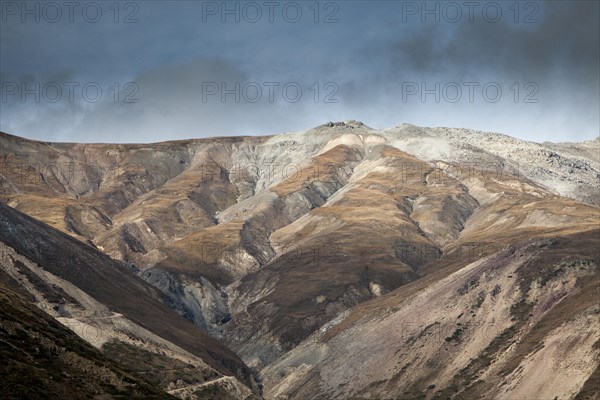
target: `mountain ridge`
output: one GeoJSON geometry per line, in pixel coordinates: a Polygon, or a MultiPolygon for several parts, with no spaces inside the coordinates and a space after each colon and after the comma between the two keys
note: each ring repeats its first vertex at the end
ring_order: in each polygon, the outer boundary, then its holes
{"type": "MultiPolygon", "coordinates": [[[[528,361],[540,350],[524,346],[516,354],[508,344],[531,337],[530,326],[540,327],[545,336],[538,338],[563,346],[569,332],[560,327],[569,319],[559,310],[571,308],[582,332],[569,339],[580,343],[582,362],[573,384],[560,383],[560,395],[586,388],[600,354],[593,341],[595,308],[575,308],[576,299],[594,294],[593,286],[598,280],[598,257],[591,246],[598,237],[600,194],[600,141],[563,144],[537,144],[502,135],[452,128],[423,128],[409,125],[377,130],[356,121],[329,123],[305,131],[270,136],[205,139],[134,145],[66,145],[57,150],[39,143],[3,139],[3,163],[22,167],[0,171],[1,200],[13,208],[47,223],[117,260],[152,286],[172,309],[225,344],[263,381],[266,398],[378,397],[431,398],[489,394],[486,384],[462,380],[457,372],[463,370],[480,376],[515,364],[514,384],[505,396],[547,396],[543,388],[549,381],[532,373],[528,361]],[[410,353],[386,351],[385,332],[401,341],[390,328],[411,322],[410,353]],[[372,372],[366,356],[359,360],[348,349],[361,347],[358,354],[373,354],[392,375],[372,372]],[[447,351],[456,356],[450,370],[433,362],[447,351]],[[429,310],[422,313],[403,296],[412,292],[429,310]],[[451,305],[461,321],[451,321],[443,310],[451,305]],[[362,366],[355,373],[343,367],[342,360],[362,366]],[[81,165],[73,171],[49,165],[81,165]],[[436,372],[443,378],[433,384],[428,376],[436,372]],[[358,332],[381,331],[362,339],[358,332]],[[375,317],[365,319],[363,310],[369,310],[375,317]],[[419,365],[408,374],[406,364],[419,365]],[[497,328],[483,337],[491,323],[497,328]],[[431,292],[448,301],[442,304],[431,292]],[[488,341],[472,341],[479,335],[488,341]]],[[[558,360],[556,352],[547,350],[546,357],[558,360]]],[[[545,365],[549,377],[556,371],[545,365]]]]}
{"type": "MultiPolygon", "coordinates": [[[[207,136],[182,139],[175,139],[153,142],[132,142],[128,143],[124,142],[70,142],[52,141],[37,139],[32,139],[2,131],[0,131],[0,136],[5,136],[10,138],[24,140],[46,144],[71,145],[79,144],[102,145],[122,145],[126,146],[145,145],[153,145],[179,143],[195,141],[203,141],[207,140],[211,141],[230,138],[232,139],[255,138],[269,138],[275,136],[306,132],[307,130],[282,132],[264,135],[241,135],[237,134],[221,136],[207,136]]],[[[476,129],[444,126],[428,127],[421,126],[408,123],[402,123],[394,126],[393,128],[400,128],[407,127],[412,128],[435,129],[445,130],[460,129],[478,134],[483,134],[501,136],[539,145],[550,144],[573,144],[592,143],[600,141],[600,135],[592,139],[588,139],[580,141],[568,141],[556,142],[548,141],[538,142],[517,138],[505,133],[494,131],[484,131],[476,129]]],[[[380,130],[384,130],[387,128],[376,129],[369,126],[358,120],[345,120],[334,122],[332,121],[324,123],[314,128],[323,127],[346,126],[363,126],[373,131],[380,130]]]]}

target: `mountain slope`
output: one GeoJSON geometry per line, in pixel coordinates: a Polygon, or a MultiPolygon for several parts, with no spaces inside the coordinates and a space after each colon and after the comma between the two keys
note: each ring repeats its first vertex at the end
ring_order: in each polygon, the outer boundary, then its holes
{"type": "Polygon", "coordinates": [[[154,341],[164,349],[158,349],[161,354],[167,350],[173,351],[181,357],[182,353],[199,365],[203,374],[210,370],[215,377],[232,374],[249,386],[254,387],[252,374],[240,359],[225,347],[191,324],[170,311],[166,304],[167,300],[157,291],[105,255],[5,205],[0,205],[0,240],[2,247],[2,268],[15,276],[26,275],[25,282],[30,291],[38,295],[38,300],[61,321],[91,342],[99,339],[100,345],[119,337],[118,332],[137,337],[136,342],[154,341]],[[69,299],[66,306],[64,298],[69,299]]]}
{"type": "Polygon", "coordinates": [[[144,399],[175,399],[163,391],[125,370],[95,349],[33,304],[19,284],[0,270],[0,351],[3,362],[0,368],[0,391],[3,399],[79,399],[94,396],[108,396],[144,399]]]}
{"type": "MultiPolygon", "coordinates": [[[[19,175],[3,174],[6,203],[89,243],[110,256],[141,269],[138,275],[153,286],[150,294],[225,344],[264,379],[267,398],[417,398],[490,396],[493,385],[502,385],[504,398],[558,395],[567,398],[593,391],[594,366],[598,365],[596,311],[590,302],[597,279],[597,257],[600,193],[600,141],[541,145],[498,134],[447,128],[419,128],[408,124],[378,131],[356,121],[330,123],[302,132],[264,137],[215,138],[142,145],[109,145],[45,144],[1,136],[5,143],[19,143],[7,148],[5,160],[20,160],[25,166],[37,159],[32,148],[53,157],[95,165],[82,178],[69,180],[41,172],[35,186],[19,175]],[[536,356],[559,361],[556,351],[567,346],[568,322],[578,325],[578,334],[569,339],[583,350],[565,358],[572,384],[557,379],[554,366],[537,375],[530,368],[536,356]],[[548,343],[548,349],[523,347],[518,343],[532,337],[548,343]],[[393,333],[397,324],[410,323],[410,339],[393,333]],[[129,167],[114,175],[107,155],[129,167]],[[357,363],[356,374],[346,369],[347,363],[357,363]],[[454,360],[446,367],[437,364],[437,359],[454,360]],[[407,351],[389,349],[402,342],[407,351]],[[70,189],[59,190],[53,180],[70,189]],[[572,317],[560,310],[573,310],[572,317]]],[[[96,278],[75,283],[88,287],[96,278]]]]}
{"type": "Polygon", "coordinates": [[[573,398],[584,384],[598,387],[592,375],[600,362],[598,286],[600,282],[600,255],[597,247],[600,231],[596,229],[558,239],[535,240],[514,245],[475,261],[450,254],[433,263],[432,268],[437,270],[428,277],[405,286],[387,295],[360,305],[314,335],[263,371],[267,398],[274,398],[433,398],[573,398]]]}

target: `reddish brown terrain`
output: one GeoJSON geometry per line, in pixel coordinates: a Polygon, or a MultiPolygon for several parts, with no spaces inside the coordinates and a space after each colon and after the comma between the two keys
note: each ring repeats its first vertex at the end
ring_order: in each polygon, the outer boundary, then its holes
{"type": "Polygon", "coordinates": [[[600,253],[600,141],[536,144],[497,134],[446,128],[422,128],[406,125],[378,131],[356,121],[325,124],[307,131],[264,137],[232,137],[131,145],[43,143],[1,133],[0,176],[2,271],[33,297],[36,305],[123,367],[178,398],[355,399],[599,399],[600,331],[599,277],[600,253]]]}

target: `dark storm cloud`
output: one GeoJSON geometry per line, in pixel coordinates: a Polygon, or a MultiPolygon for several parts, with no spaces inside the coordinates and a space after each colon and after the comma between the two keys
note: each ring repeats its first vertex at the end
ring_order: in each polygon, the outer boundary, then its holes
{"type": "Polygon", "coordinates": [[[479,13],[474,23],[450,23],[424,24],[411,36],[403,38],[390,49],[394,53],[395,67],[437,73],[450,69],[458,72],[469,73],[479,70],[493,71],[519,77],[526,76],[542,79],[558,74],[568,77],[575,83],[584,85],[598,82],[599,61],[600,3],[593,1],[565,3],[563,2],[540,3],[539,22],[519,25],[504,21],[493,23],[485,22],[479,13]]]}
{"type": "MultiPolygon", "coordinates": [[[[337,107],[335,103],[326,105],[316,112],[309,107],[313,104],[313,93],[307,85],[292,81],[266,82],[252,77],[243,65],[223,59],[211,58],[201,58],[174,65],[166,65],[147,70],[132,79],[136,90],[120,90],[118,103],[114,101],[112,93],[103,95],[105,100],[92,104],[81,101],[69,102],[66,95],[57,104],[31,103],[20,104],[18,99],[7,105],[18,121],[18,127],[27,132],[49,131],[57,126],[64,127],[60,132],[54,132],[53,140],[64,141],[77,141],[84,137],[86,142],[147,142],[205,136],[248,134],[254,135],[287,131],[290,123],[300,129],[306,122],[306,115],[313,115],[318,122],[327,119],[327,106],[337,107]],[[297,102],[283,97],[282,87],[284,83],[301,86],[302,96],[297,102]],[[258,94],[256,88],[261,89],[260,98],[255,101],[258,94]],[[130,94],[130,101],[123,101],[130,94]]],[[[290,96],[295,96],[295,88],[290,88],[290,96]]]]}
{"type": "Polygon", "coordinates": [[[392,104],[404,120],[422,125],[449,125],[468,126],[486,130],[498,130],[534,140],[581,140],[577,137],[593,138],[598,135],[599,115],[600,3],[589,1],[585,2],[539,2],[538,23],[515,23],[509,6],[515,3],[494,3],[503,5],[504,18],[492,24],[476,12],[474,20],[469,22],[465,15],[457,22],[444,20],[443,15],[437,23],[432,15],[423,17],[419,12],[407,20],[410,30],[389,38],[385,43],[366,47],[363,51],[380,62],[378,68],[345,83],[347,103],[358,104],[366,98],[380,105],[385,113],[385,105],[392,104]],[[427,89],[457,83],[463,88],[463,98],[456,104],[436,100],[434,95],[428,95],[423,101],[421,90],[405,102],[397,100],[403,96],[403,84],[424,85],[427,89]],[[503,92],[503,100],[496,103],[485,100],[479,88],[488,83],[501,85],[503,92]],[[472,102],[465,102],[467,88],[463,82],[473,82],[478,84],[479,96],[472,102]],[[522,104],[522,99],[535,92],[536,104],[522,104]],[[513,92],[516,82],[519,93],[513,92]]]}
{"type": "MultiPolygon", "coordinates": [[[[305,115],[309,114],[313,94],[306,85],[301,85],[302,97],[296,102],[283,97],[282,88],[284,84],[297,84],[293,81],[282,80],[269,82],[258,79],[241,64],[222,59],[211,59],[199,58],[179,65],[158,67],[144,72],[134,79],[139,88],[139,103],[123,105],[109,102],[102,105],[101,109],[87,115],[81,122],[81,129],[102,133],[103,140],[118,139],[121,134],[131,134],[143,141],[153,141],[164,140],[166,133],[177,132],[177,138],[245,134],[262,134],[286,131],[289,124],[299,127],[305,122],[305,115]]],[[[295,91],[291,87],[289,96],[295,96],[295,91]]],[[[316,118],[328,118],[324,112],[316,118]]]]}
{"type": "MultiPolygon", "coordinates": [[[[0,25],[0,82],[19,83],[78,82],[80,88],[91,81],[103,88],[103,98],[97,102],[82,101],[82,92],[75,93],[75,102],[63,97],[58,103],[21,101],[17,94],[1,104],[0,128],[11,133],[48,140],[93,141],[151,141],[190,137],[241,134],[264,134],[305,129],[332,120],[357,119],[375,127],[387,127],[404,122],[428,126],[455,126],[502,132],[534,140],[584,140],[598,135],[599,113],[599,15],[598,2],[535,2],[539,7],[538,24],[515,23],[508,7],[514,2],[500,2],[504,15],[498,23],[489,23],[478,12],[472,22],[465,17],[456,23],[428,20],[422,23],[418,14],[407,18],[403,12],[408,3],[422,7],[424,2],[378,1],[337,2],[336,23],[322,24],[328,2],[322,3],[317,24],[307,2],[302,2],[303,19],[293,24],[277,15],[272,23],[264,18],[257,23],[222,21],[218,14],[204,21],[203,2],[138,2],[137,24],[113,23],[109,11],[101,22],[21,23],[14,19],[0,25]],[[403,102],[403,84],[409,82],[425,83],[429,87],[454,81],[500,82],[505,94],[500,102],[492,103],[479,98],[472,102],[421,101],[419,95],[403,102]],[[273,102],[264,97],[255,102],[229,95],[223,101],[217,93],[204,102],[203,93],[207,82],[244,85],[251,83],[277,82],[280,88],[291,81],[303,89],[301,101],[287,101],[279,90],[273,102]],[[522,96],[526,82],[534,82],[539,86],[538,103],[511,102],[510,84],[518,81],[522,96]],[[134,88],[136,102],[122,102],[130,92],[134,88]],[[115,82],[119,86],[117,101],[113,101],[115,82]],[[333,91],[336,102],[323,102],[333,91]],[[313,100],[317,87],[318,101],[313,100]]],[[[446,3],[429,2],[425,7],[444,7],[446,3]]],[[[531,2],[519,3],[523,15],[531,2]]]]}

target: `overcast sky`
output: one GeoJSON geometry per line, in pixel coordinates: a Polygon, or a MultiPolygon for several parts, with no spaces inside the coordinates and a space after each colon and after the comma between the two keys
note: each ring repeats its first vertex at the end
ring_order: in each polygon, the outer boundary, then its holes
{"type": "Polygon", "coordinates": [[[423,126],[449,126],[499,132],[534,141],[577,141],[597,138],[600,124],[599,33],[600,10],[598,1],[490,2],[316,1],[267,1],[249,2],[155,1],[113,2],[26,2],[0,1],[0,130],[20,136],[51,141],[104,142],[142,142],[229,135],[258,135],[303,130],[331,121],[355,119],[377,129],[407,123],[423,126]]]}

